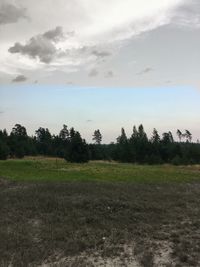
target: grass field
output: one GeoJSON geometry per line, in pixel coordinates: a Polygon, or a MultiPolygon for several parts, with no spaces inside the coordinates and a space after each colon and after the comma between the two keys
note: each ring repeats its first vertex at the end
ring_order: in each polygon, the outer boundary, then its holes
{"type": "Polygon", "coordinates": [[[0,161],[0,266],[75,266],[134,266],[138,267],[165,266],[200,266],[200,166],[143,166],[110,162],[93,162],[86,164],[69,164],[62,160],[50,158],[28,158],[21,160],[0,161]]]}
{"type": "Polygon", "coordinates": [[[159,165],[155,166],[145,165],[122,164],[113,162],[104,162],[102,161],[92,162],[85,164],[71,164],[61,159],[37,157],[33,158],[32,157],[21,160],[16,160],[0,161],[0,177],[5,177],[15,181],[34,181],[32,182],[51,181],[89,181],[126,182],[149,183],[189,182],[200,181],[200,166],[180,166],[178,167],[170,165],[159,165]]]}

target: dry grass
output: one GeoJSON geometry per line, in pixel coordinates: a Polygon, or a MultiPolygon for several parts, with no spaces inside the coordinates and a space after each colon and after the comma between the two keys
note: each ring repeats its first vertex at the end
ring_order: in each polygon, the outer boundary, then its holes
{"type": "Polygon", "coordinates": [[[11,160],[4,162],[0,162],[0,177],[8,177],[0,179],[0,266],[4,267],[33,267],[37,266],[44,267],[62,267],[70,266],[74,267],[99,266],[115,267],[119,266],[136,267],[166,266],[185,267],[200,266],[200,166],[184,166],[177,167],[168,165],[158,166],[142,166],[127,164],[118,164],[114,162],[91,162],[87,164],[70,164],[54,158],[35,157],[22,160],[11,160]]]}
{"type": "Polygon", "coordinates": [[[146,267],[155,266],[199,266],[200,262],[200,183],[139,184],[135,183],[111,182],[70,181],[63,183],[55,182],[51,183],[45,182],[9,182],[3,179],[0,185],[0,266],[74,266],[142,266],[146,267]]]}

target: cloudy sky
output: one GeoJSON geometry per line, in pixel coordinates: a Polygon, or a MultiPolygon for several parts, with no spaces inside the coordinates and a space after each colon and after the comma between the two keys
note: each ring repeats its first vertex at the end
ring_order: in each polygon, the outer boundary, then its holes
{"type": "Polygon", "coordinates": [[[132,125],[142,122],[146,127],[149,134],[153,127],[157,127],[160,131],[190,128],[194,134],[194,138],[200,138],[200,119],[198,115],[200,111],[200,82],[199,78],[200,64],[200,0],[68,0],[40,0],[37,5],[34,0],[0,0],[0,128],[10,128],[16,123],[23,123],[31,134],[39,126],[49,127],[52,132],[56,132],[61,128],[63,123],[76,126],[88,140],[94,128],[102,128],[105,143],[114,140],[118,134],[121,126],[131,130],[132,125]]]}

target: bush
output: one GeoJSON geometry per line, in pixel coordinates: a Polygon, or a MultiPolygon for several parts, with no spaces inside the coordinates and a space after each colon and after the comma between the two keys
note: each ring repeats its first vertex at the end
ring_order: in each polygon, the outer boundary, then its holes
{"type": "Polygon", "coordinates": [[[178,155],[174,157],[171,162],[173,165],[181,165],[183,162],[180,156],[178,155]]]}
{"type": "Polygon", "coordinates": [[[9,148],[6,143],[2,142],[1,140],[0,143],[0,160],[6,160],[8,158],[9,154],[9,148]]]}

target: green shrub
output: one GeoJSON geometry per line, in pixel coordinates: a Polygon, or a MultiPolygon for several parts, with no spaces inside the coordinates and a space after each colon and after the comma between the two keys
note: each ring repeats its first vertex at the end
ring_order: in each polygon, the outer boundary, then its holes
{"type": "Polygon", "coordinates": [[[6,143],[2,142],[1,140],[0,143],[0,160],[6,160],[8,158],[9,154],[9,148],[6,143]]]}

